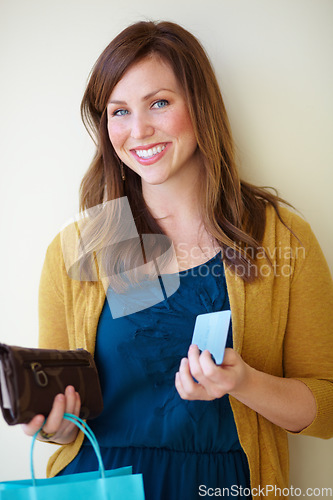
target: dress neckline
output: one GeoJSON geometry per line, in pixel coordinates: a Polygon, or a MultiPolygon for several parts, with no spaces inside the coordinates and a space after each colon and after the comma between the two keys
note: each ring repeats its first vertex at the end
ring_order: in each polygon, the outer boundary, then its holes
{"type": "Polygon", "coordinates": [[[200,267],[207,266],[211,265],[219,256],[220,258],[220,263],[222,264],[221,250],[219,250],[215,255],[206,261],[193,267],[183,270],[178,273],[180,276],[190,274],[195,271],[199,269],[200,267]]]}

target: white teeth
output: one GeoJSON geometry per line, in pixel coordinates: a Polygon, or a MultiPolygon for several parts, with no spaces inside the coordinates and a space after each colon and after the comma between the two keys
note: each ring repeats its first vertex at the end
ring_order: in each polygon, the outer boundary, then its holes
{"type": "Polygon", "coordinates": [[[147,150],[135,150],[136,154],[141,158],[147,158],[147,159],[152,157],[159,153],[160,153],[165,149],[166,145],[158,145],[158,146],[151,148],[147,150]]]}

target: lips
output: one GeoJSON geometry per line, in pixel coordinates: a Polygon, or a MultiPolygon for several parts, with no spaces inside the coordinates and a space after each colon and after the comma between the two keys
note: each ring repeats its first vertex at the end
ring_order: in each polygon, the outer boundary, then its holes
{"type": "Polygon", "coordinates": [[[154,143],[156,144],[151,144],[143,146],[139,146],[130,150],[134,158],[141,164],[145,165],[149,165],[158,161],[163,157],[168,147],[172,143],[154,143]]]}

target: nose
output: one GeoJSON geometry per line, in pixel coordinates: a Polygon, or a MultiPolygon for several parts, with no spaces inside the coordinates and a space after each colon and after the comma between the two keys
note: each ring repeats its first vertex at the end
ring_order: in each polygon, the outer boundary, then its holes
{"type": "Polygon", "coordinates": [[[144,114],[132,114],[131,132],[131,136],[135,139],[141,139],[152,136],[154,133],[154,128],[148,117],[144,114]]]}

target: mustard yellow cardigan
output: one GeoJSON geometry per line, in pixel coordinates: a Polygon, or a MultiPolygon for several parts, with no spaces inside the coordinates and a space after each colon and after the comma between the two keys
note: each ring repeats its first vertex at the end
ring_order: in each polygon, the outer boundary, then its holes
{"type": "MultiPolygon", "coordinates": [[[[247,363],[258,370],[280,377],[292,377],[303,381],[313,393],[317,404],[316,420],[299,434],[329,438],[333,436],[333,287],[329,269],[317,241],[308,224],[289,210],[282,208],[283,218],[296,235],[298,239],[280,222],[272,208],[268,206],[263,247],[271,260],[272,268],[268,263],[263,251],[259,257],[259,278],[251,284],[246,284],[242,279],[227,268],[225,270],[232,315],[234,347],[247,363]]],[[[79,282],[69,278],[64,265],[59,234],[48,248],[40,282],[40,346],[44,348],[72,349],[84,348],[94,354],[97,325],[105,299],[105,292],[101,282],[79,282]]],[[[252,488],[274,485],[282,489],[288,487],[288,451],[287,432],[231,397],[231,404],[241,444],[248,458],[252,488]]],[[[47,471],[48,476],[54,476],[76,456],[84,439],[81,432],[75,441],[58,449],[49,460],[47,471]]]]}

